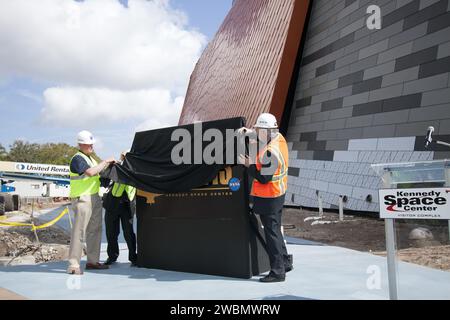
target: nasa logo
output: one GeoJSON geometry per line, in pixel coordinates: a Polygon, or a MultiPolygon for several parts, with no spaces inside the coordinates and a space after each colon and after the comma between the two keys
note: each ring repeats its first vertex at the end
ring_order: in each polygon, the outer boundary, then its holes
{"type": "Polygon", "coordinates": [[[229,182],[229,188],[234,192],[239,190],[240,188],[240,180],[237,178],[231,178],[229,182]]]}

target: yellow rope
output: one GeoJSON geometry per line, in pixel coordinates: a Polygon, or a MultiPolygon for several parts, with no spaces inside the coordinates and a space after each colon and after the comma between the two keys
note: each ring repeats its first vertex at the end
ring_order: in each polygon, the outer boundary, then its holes
{"type": "Polygon", "coordinates": [[[57,222],[65,215],[68,213],[68,209],[66,207],[56,218],[50,221],[38,226],[36,226],[32,223],[9,222],[8,221],[0,222],[0,226],[9,226],[7,227],[16,226],[20,227],[24,226],[31,227],[32,231],[49,227],[53,225],[57,222]]]}

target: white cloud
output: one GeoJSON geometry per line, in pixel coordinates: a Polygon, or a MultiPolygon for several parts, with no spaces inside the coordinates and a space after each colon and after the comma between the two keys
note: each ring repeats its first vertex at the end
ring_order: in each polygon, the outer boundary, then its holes
{"type": "Polygon", "coordinates": [[[3,3],[0,12],[0,74],[30,76],[37,79],[74,86],[83,86],[106,87],[118,89],[139,89],[153,87],[164,87],[183,95],[191,72],[205,43],[205,37],[198,32],[187,30],[186,16],[170,8],[166,0],[130,0],[128,9],[124,7],[116,0],[88,0],[81,2],[62,0],[10,0],[3,3]]]}
{"type": "Polygon", "coordinates": [[[115,0],[86,0],[82,2],[63,0],[4,0],[0,12],[0,74],[3,78],[22,77],[53,84],[51,88],[46,89],[43,94],[42,120],[48,124],[62,123],[76,126],[97,121],[114,122],[141,118],[142,123],[137,129],[144,129],[176,124],[191,72],[206,42],[206,36],[188,28],[186,15],[171,8],[169,0],[129,0],[128,9],[115,0]]]}
{"type": "Polygon", "coordinates": [[[39,95],[32,92],[28,90],[20,89],[19,89],[16,91],[17,95],[18,95],[31,100],[38,103],[42,103],[42,97],[39,95]]]}
{"type": "Polygon", "coordinates": [[[113,90],[105,88],[84,88],[65,87],[61,88],[50,88],[44,91],[44,95],[45,105],[42,111],[42,118],[45,123],[55,122],[56,125],[73,127],[88,126],[93,126],[96,124],[120,123],[128,120],[142,120],[143,124],[138,127],[140,129],[148,129],[172,125],[177,123],[181,110],[184,98],[180,97],[172,99],[169,91],[162,89],[152,89],[128,91],[113,90]]]}

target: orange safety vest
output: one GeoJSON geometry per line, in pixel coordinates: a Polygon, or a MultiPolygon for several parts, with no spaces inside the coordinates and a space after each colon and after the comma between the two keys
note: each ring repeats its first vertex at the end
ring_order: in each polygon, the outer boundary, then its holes
{"type": "Polygon", "coordinates": [[[265,184],[261,183],[254,178],[251,194],[253,196],[264,198],[275,198],[286,194],[288,174],[288,147],[285,139],[279,132],[276,137],[269,142],[258,155],[256,159],[256,167],[259,172],[262,168],[262,158],[269,149],[273,157],[274,155],[278,161],[278,166],[274,175],[273,176],[271,181],[265,184]]]}

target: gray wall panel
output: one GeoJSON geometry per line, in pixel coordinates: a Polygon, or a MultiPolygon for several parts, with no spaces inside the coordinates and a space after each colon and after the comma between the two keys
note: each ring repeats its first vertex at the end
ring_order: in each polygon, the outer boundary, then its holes
{"type": "Polygon", "coordinates": [[[315,0],[297,81],[292,118],[288,130],[288,142],[292,143],[290,175],[295,177],[288,189],[287,203],[306,206],[317,206],[316,189],[322,194],[326,208],[336,208],[339,194],[344,191],[349,198],[347,209],[373,211],[378,209],[377,189],[381,186],[380,180],[370,168],[371,163],[413,161],[422,161],[450,157],[450,150],[424,150],[423,143],[426,130],[431,124],[442,139],[450,136],[450,0],[315,0]],[[380,5],[383,21],[381,30],[370,30],[366,27],[367,7],[373,4],[380,5]],[[369,203],[364,200],[368,194],[373,194],[374,201],[369,203]]]}

